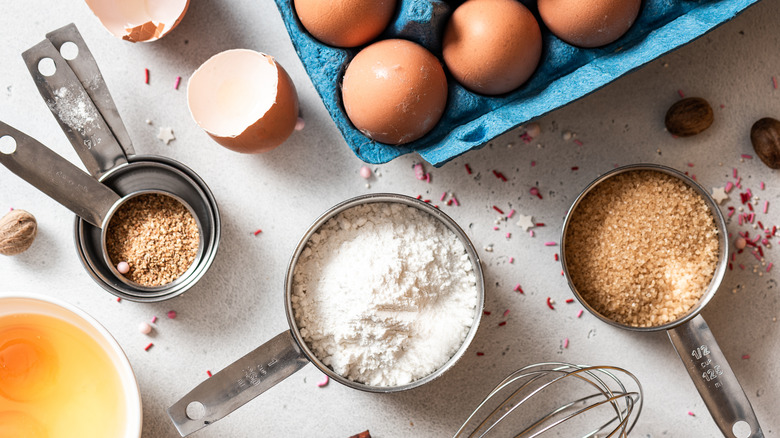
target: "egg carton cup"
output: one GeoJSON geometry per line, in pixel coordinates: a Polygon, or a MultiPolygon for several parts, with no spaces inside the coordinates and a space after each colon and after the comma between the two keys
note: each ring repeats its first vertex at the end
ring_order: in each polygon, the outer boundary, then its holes
{"type": "MultiPolygon", "coordinates": [[[[539,66],[528,82],[512,92],[496,97],[482,96],[469,91],[459,84],[448,74],[448,102],[443,116],[433,130],[420,139],[400,146],[390,145],[371,140],[352,125],[343,107],[340,89],[343,74],[348,64],[362,47],[346,49],[329,46],[315,39],[302,26],[295,12],[292,0],[275,0],[295,49],[329,113],[352,151],[366,163],[381,164],[405,154],[416,152],[426,161],[437,167],[468,151],[481,148],[494,137],[587,95],[623,75],[689,42],[733,18],[759,0],[644,0],[637,20],[625,35],[613,43],[599,48],[589,49],[575,47],[557,38],[545,27],[538,14],[535,0],[522,1],[534,14],[542,29],[543,51],[539,66]]],[[[399,0],[399,6],[389,26],[378,39],[403,38],[422,44],[441,60],[441,43],[448,18],[458,3],[435,0],[399,0]]]]}

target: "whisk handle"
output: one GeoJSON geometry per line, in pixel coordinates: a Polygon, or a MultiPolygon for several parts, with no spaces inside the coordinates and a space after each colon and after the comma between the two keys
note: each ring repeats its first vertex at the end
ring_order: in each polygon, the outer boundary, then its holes
{"type": "Polygon", "coordinates": [[[698,315],[688,322],[669,330],[668,335],[713,418],[723,434],[729,438],[763,438],[764,436],[752,407],[740,384],[717,343],[714,336],[702,316],[698,315]]]}

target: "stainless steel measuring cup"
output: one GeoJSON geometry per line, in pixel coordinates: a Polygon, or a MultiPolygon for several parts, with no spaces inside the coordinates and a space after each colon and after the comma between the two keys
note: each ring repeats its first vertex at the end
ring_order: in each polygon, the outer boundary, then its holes
{"type": "Polygon", "coordinates": [[[15,151],[0,155],[0,162],[24,179],[76,213],[75,241],[79,257],[87,271],[100,286],[117,296],[134,301],[160,301],[180,294],[196,283],[210,266],[216,255],[220,233],[220,220],[216,201],[203,180],[181,163],[159,156],[137,156],[96,62],[75,26],[71,24],[46,35],[47,39],[24,52],[22,56],[43,98],[91,175],[86,174],[29,136],[0,122],[0,137],[12,137],[17,147],[15,151]],[[186,206],[197,222],[200,234],[199,248],[194,262],[184,274],[172,282],[161,286],[149,287],[132,282],[117,272],[106,251],[104,240],[105,230],[114,211],[127,200],[145,193],[160,193],[173,197],[186,206]]]}
{"type": "Polygon", "coordinates": [[[613,169],[589,184],[574,201],[564,221],[561,242],[562,247],[561,261],[565,277],[572,291],[581,304],[591,313],[603,321],[618,328],[640,332],[666,331],[673,345],[717,425],[725,436],[731,438],[760,438],[764,436],[751,405],[749,401],[708,326],[700,313],[717,291],[726,272],[728,261],[727,231],[723,215],[714,200],[698,183],[675,169],[655,164],[636,164],[613,169]],[[688,185],[704,199],[712,215],[718,231],[719,251],[718,264],[710,283],[697,304],[685,315],[672,322],[652,327],[636,327],[619,323],[602,315],[582,297],[570,276],[566,260],[566,235],[573,213],[585,196],[602,182],[618,174],[642,170],[657,171],[676,178],[688,185]]]}
{"type": "Polygon", "coordinates": [[[332,379],[351,388],[370,392],[383,393],[402,391],[418,387],[439,377],[456,363],[464,354],[475,335],[480,321],[484,304],[484,283],[480,261],[477,253],[464,231],[450,218],[438,209],[426,203],[407,196],[395,194],[369,194],[350,199],[333,207],[318,218],[309,228],[299,242],[289,262],[285,282],[285,306],[289,329],[280,334],[201,383],[168,409],[168,414],[181,435],[186,436],[220,419],[294,373],[310,362],[332,379]],[[310,238],[330,219],[347,209],[369,203],[397,203],[416,208],[434,217],[457,236],[464,246],[474,269],[478,299],[471,328],[459,349],[445,364],[428,376],[407,384],[395,386],[374,386],[352,381],[336,373],[318,359],[306,344],[297,326],[292,307],[293,278],[295,267],[310,238]]]}

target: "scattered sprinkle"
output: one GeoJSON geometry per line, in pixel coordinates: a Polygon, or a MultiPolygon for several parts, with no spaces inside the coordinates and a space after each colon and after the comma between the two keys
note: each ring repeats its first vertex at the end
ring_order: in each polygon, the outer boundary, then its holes
{"type": "Polygon", "coordinates": [[[559,254],[557,253],[554,254],[554,259],[555,261],[559,261],[559,254]]]}
{"type": "Polygon", "coordinates": [[[464,165],[467,172],[467,174],[471,175],[472,173],[472,171],[469,165],[470,164],[466,164],[464,165]]]}
{"type": "Polygon", "coordinates": [[[156,323],[157,319],[158,319],[157,316],[153,316],[151,319],[151,323],[156,323]]]}
{"type": "Polygon", "coordinates": [[[776,89],[778,88],[778,82],[775,76],[772,77],[773,88],[776,89]]]}
{"type": "Polygon", "coordinates": [[[128,273],[130,269],[130,267],[128,263],[124,261],[122,261],[118,263],[116,267],[118,272],[123,275],[128,273]]]}
{"type": "Polygon", "coordinates": [[[570,299],[566,299],[565,301],[567,304],[574,303],[575,300],[572,298],[568,298],[570,299]]]}
{"type": "Polygon", "coordinates": [[[212,374],[210,370],[207,370],[206,372],[208,376],[208,377],[212,377],[212,374]]]}
{"type": "Polygon", "coordinates": [[[539,199],[543,199],[543,198],[538,188],[536,187],[531,187],[529,191],[530,194],[539,198],[539,199]]]}
{"type": "Polygon", "coordinates": [[[506,233],[506,238],[509,239],[511,238],[511,233],[509,232],[506,233]]]}
{"type": "Polygon", "coordinates": [[[143,322],[139,324],[138,328],[139,332],[146,335],[152,332],[152,327],[149,323],[145,322],[143,322]]]}
{"type": "Polygon", "coordinates": [[[578,166],[575,166],[571,167],[572,172],[573,171],[575,171],[579,170],[579,167],[578,166]]]}
{"type": "Polygon", "coordinates": [[[680,89],[678,89],[677,92],[680,97],[680,98],[684,98],[685,96],[682,90],[680,89]]]}
{"type": "Polygon", "coordinates": [[[546,301],[547,305],[550,309],[555,310],[553,302],[551,298],[549,297],[547,297],[546,301]]]}
{"type": "Polygon", "coordinates": [[[768,210],[768,207],[769,203],[767,199],[764,204],[763,213],[766,214],[768,210]]]}
{"type": "Polygon", "coordinates": [[[524,292],[520,284],[517,284],[513,290],[522,294],[524,294],[524,292]]]}
{"type": "Polygon", "coordinates": [[[154,345],[153,343],[149,343],[144,349],[146,351],[147,351],[154,345]]]}
{"type": "Polygon", "coordinates": [[[144,69],[145,73],[145,84],[149,84],[150,80],[150,73],[148,68],[146,68],[144,69]]]}
{"type": "MultiPolygon", "coordinates": [[[[573,142],[579,146],[583,146],[583,142],[578,139],[574,139],[573,142]]],[[[577,169],[572,169],[575,170],[577,169]]]]}
{"type": "Polygon", "coordinates": [[[256,236],[260,234],[261,232],[262,234],[262,229],[258,229],[252,233],[254,234],[252,235],[256,236]]]}
{"type": "Polygon", "coordinates": [[[476,355],[479,356],[484,356],[484,353],[482,352],[477,352],[476,355]]]}
{"type": "Polygon", "coordinates": [[[507,322],[505,321],[503,321],[499,323],[498,326],[505,326],[507,322]]]}
{"type": "Polygon", "coordinates": [[[444,201],[445,197],[446,198],[447,193],[448,192],[444,191],[441,196],[440,199],[440,201],[444,201]]]}
{"type": "Polygon", "coordinates": [[[175,90],[178,90],[181,80],[181,76],[177,76],[174,87],[175,90]]]}
{"type": "Polygon", "coordinates": [[[742,359],[745,360],[746,360],[750,359],[750,355],[748,354],[744,354],[743,356],[742,354],[742,359]]]}
{"type": "Polygon", "coordinates": [[[157,138],[164,142],[167,145],[173,140],[176,138],[173,131],[171,127],[161,127],[157,135],[157,138]]]}
{"type": "Polygon", "coordinates": [[[753,159],[753,156],[749,154],[743,154],[742,153],[741,158],[746,159],[753,159]]]}
{"type": "Polygon", "coordinates": [[[577,318],[580,318],[582,315],[584,311],[581,309],[580,309],[577,314],[577,318]]]}
{"type": "Polygon", "coordinates": [[[320,382],[317,383],[317,386],[321,388],[327,386],[329,382],[329,377],[328,375],[324,375],[324,379],[320,382]]]}
{"type": "Polygon", "coordinates": [[[490,311],[483,311],[483,314],[488,316],[492,314],[491,313],[490,311]]]}
{"type": "Polygon", "coordinates": [[[504,215],[504,212],[498,207],[494,205],[493,206],[492,208],[499,213],[499,214],[504,215]]]}
{"type": "Polygon", "coordinates": [[[426,174],[423,165],[420,163],[418,163],[413,166],[413,171],[414,169],[416,179],[421,180],[426,180],[426,174]]]}
{"type": "Polygon", "coordinates": [[[773,266],[773,264],[774,263],[770,262],[767,267],[766,270],[766,272],[770,272],[773,266]]]}
{"type": "Polygon", "coordinates": [[[569,345],[569,339],[567,338],[564,339],[563,348],[566,349],[567,349],[569,345]]]}
{"type": "Polygon", "coordinates": [[[370,178],[372,174],[371,169],[367,166],[363,165],[360,169],[359,173],[361,177],[365,179],[369,179],[370,178]]]}
{"type": "Polygon", "coordinates": [[[507,182],[507,178],[502,173],[495,170],[492,171],[496,178],[500,179],[504,182],[507,182]]]}
{"type": "Polygon", "coordinates": [[[177,316],[177,312],[173,310],[167,312],[167,317],[170,319],[175,319],[177,316]]]}
{"type": "Polygon", "coordinates": [[[303,118],[299,117],[298,116],[294,129],[296,131],[300,131],[304,129],[305,125],[305,121],[303,118]]]}
{"type": "Polygon", "coordinates": [[[117,297],[116,301],[119,303],[121,302],[121,297],[117,297]]]}
{"type": "Polygon", "coordinates": [[[545,242],[544,246],[556,246],[557,244],[556,242],[548,241],[550,242],[545,242]]]}
{"type": "Polygon", "coordinates": [[[688,411],[687,415],[688,414],[690,416],[694,417],[695,415],[692,411],[688,411]]]}
{"type": "Polygon", "coordinates": [[[509,308],[508,310],[507,308],[503,314],[504,319],[510,312],[509,308]]]}
{"type": "Polygon", "coordinates": [[[511,265],[514,261],[514,258],[513,257],[509,257],[508,263],[509,262],[511,265]]]}
{"type": "Polygon", "coordinates": [[[509,218],[510,220],[515,213],[515,210],[514,209],[510,210],[510,211],[507,216],[508,220],[509,218]]]}

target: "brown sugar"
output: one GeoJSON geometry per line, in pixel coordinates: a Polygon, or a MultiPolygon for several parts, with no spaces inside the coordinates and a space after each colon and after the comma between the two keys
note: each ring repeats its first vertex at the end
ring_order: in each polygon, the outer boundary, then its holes
{"type": "Polygon", "coordinates": [[[199,245],[199,229],[196,221],[188,209],[180,202],[172,197],[160,194],[143,194],[127,200],[115,213],[108,226],[106,242],[109,257],[114,266],[123,261],[129,263],[130,271],[123,275],[130,281],[149,287],[165,285],[180,277],[194,262],[199,245]]]}
{"type": "Polygon", "coordinates": [[[657,171],[637,170],[618,174],[605,180],[585,196],[573,212],[565,237],[565,257],[571,280],[582,297],[600,314],[621,324],[639,327],[659,326],[677,320],[686,314],[696,305],[711,281],[718,263],[719,251],[718,231],[711,212],[702,196],[678,178],[657,171]]]}

